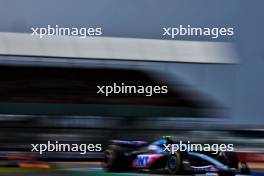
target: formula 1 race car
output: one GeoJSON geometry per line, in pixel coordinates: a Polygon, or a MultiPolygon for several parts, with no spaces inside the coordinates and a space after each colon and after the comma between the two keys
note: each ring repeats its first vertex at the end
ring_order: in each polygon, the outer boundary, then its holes
{"type": "Polygon", "coordinates": [[[176,142],[169,138],[163,138],[156,141],[149,143],[142,141],[127,141],[113,140],[105,151],[104,157],[103,166],[105,170],[110,172],[133,171],[149,171],[153,172],[162,170],[171,174],[175,174],[206,173],[215,173],[219,175],[234,175],[238,173],[247,173],[248,175],[249,169],[245,163],[241,164],[244,168],[239,169],[239,165],[238,160],[234,152],[218,152],[216,155],[211,152],[202,152],[178,151],[174,153],[164,150],[164,146],[169,144],[173,144],[176,142]]]}

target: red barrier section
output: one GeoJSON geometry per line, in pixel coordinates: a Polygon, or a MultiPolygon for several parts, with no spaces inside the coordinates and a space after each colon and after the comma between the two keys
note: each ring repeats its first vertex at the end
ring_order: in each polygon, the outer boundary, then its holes
{"type": "Polygon", "coordinates": [[[248,152],[240,152],[237,154],[239,161],[254,162],[264,162],[264,153],[260,153],[248,152]]]}

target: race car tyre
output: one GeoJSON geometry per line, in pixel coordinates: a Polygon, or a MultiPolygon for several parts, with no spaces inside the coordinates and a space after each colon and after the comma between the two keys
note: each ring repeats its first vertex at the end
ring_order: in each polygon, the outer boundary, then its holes
{"type": "Polygon", "coordinates": [[[177,174],[181,171],[182,161],[181,154],[179,152],[175,152],[177,153],[172,154],[168,157],[167,164],[168,172],[171,174],[177,174]]]}
{"type": "Polygon", "coordinates": [[[226,153],[225,154],[225,160],[224,165],[225,163],[228,167],[238,169],[238,162],[239,164],[237,156],[235,152],[228,152],[226,153]]]}
{"type": "Polygon", "coordinates": [[[243,174],[250,174],[250,170],[247,165],[246,162],[241,162],[241,168],[240,172],[243,174]]]}
{"type": "Polygon", "coordinates": [[[112,145],[108,147],[108,148],[104,153],[104,155],[103,168],[107,171],[111,172],[116,171],[123,171],[128,169],[128,165],[126,160],[125,159],[124,152],[120,146],[112,145]]]}

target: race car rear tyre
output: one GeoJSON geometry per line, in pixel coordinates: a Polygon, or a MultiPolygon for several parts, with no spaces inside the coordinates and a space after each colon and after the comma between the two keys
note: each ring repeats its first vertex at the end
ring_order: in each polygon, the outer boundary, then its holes
{"type": "Polygon", "coordinates": [[[169,173],[172,174],[179,174],[181,170],[182,166],[182,161],[181,154],[179,152],[175,152],[177,153],[172,154],[168,157],[167,164],[167,168],[169,173]]]}
{"type": "Polygon", "coordinates": [[[117,171],[123,171],[128,169],[128,165],[124,155],[124,152],[120,146],[112,145],[104,152],[104,156],[103,167],[106,171],[112,172],[117,171]]]}

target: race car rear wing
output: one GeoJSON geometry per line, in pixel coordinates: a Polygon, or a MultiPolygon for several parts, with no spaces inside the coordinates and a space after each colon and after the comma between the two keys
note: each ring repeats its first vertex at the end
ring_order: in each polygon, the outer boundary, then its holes
{"type": "Polygon", "coordinates": [[[112,140],[111,143],[117,145],[127,146],[134,147],[139,147],[144,146],[148,144],[146,141],[132,141],[118,140],[112,140]]]}

